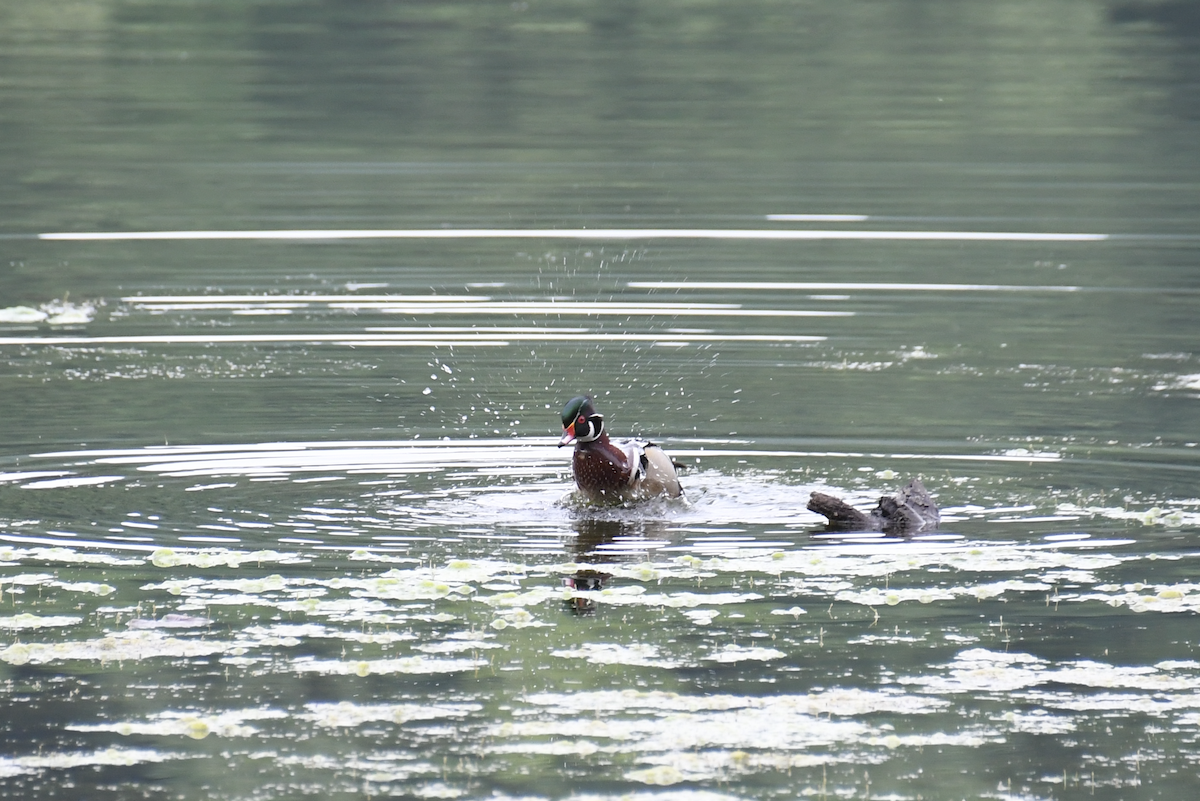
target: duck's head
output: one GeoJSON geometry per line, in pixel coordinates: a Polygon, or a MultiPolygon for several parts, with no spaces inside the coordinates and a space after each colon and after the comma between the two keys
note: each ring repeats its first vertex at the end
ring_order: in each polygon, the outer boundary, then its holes
{"type": "Polygon", "coordinates": [[[594,441],[601,436],[603,429],[603,415],[597,413],[589,396],[579,396],[570,400],[563,409],[562,420],[564,432],[559,443],[560,447],[578,442],[583,443],[594,441]]]}

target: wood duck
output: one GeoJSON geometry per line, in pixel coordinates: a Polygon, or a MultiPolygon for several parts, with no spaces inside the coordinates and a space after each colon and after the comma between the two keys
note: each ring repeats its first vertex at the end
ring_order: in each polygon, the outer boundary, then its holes
{"type": "Polygon", "coordinates": [[[603,428],[603,415],[596,413],[591,397],[579,396],[569,401],[564,408],[562,419],[564,432],[558,446],[574,444],[573,473],[579,491],[590,503],[614,505],[660,497],[677,498],[683,494],[676,470],[677,466],[659,445],[640,439],[611,440],[603,428]]]}

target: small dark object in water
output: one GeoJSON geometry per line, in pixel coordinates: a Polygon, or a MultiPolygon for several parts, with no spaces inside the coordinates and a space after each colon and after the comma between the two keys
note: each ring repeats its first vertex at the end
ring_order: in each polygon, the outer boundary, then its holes
{"type": "Polygon", "coordinates": [[[875,509],[865,514],[837,498],[818,492],[813,492],[806,508],[827,517],[829,529],[836,530],[880,531],[890,536],[902,536],[914,534],[923,530],[936,528],[940,522],[940,514],[937,505],[919,479],[914,478],[893,497],[881,497],[875,509]]]}

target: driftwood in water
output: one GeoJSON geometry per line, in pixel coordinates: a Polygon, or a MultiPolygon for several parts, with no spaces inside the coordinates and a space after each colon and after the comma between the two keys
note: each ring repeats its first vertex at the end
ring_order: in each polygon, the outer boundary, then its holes
{"type": "Polygon", "coordinates": [[[831,530],[881,531],[890,536],[903,536],[938,527],[940,520],[940,515],[937,505],[919,479],[914,478],[894,496],[880,498],[876,507],[867,513],[861,512],[838,498],[818,492],[812,493],[807,508],[826,517],[831,530]]]}

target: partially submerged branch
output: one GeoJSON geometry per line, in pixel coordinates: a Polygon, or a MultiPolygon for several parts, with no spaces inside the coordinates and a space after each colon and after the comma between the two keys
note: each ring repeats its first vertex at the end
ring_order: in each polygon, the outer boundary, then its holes
{"type": "Polygon", "coordinates": [[[859,511],[838,498],[818,492],[813,492],[806,508],[827,517],[828,529],[847,531],[881,531],[890,536],[903,536],[938,527],[940,520],[940,515],[937,505],[920,480],[914,478],[894,496],[881,497],[875,508],[866,513],[859,511]]]}

